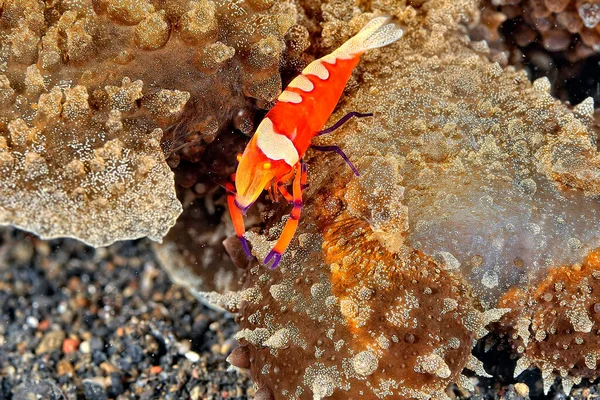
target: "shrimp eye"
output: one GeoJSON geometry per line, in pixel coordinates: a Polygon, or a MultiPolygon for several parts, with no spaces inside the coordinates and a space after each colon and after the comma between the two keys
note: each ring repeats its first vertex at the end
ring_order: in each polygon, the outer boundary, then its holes
{"type": "Polygon", "coordinates": [[[270,162],[266,162],[263,164],[263,168],[265,169],[269,169],[271,168],[271,164],[270,162]]]}
{"type": "Polygon", "coordinates": [[[242,153],[239,153],[236,158],[237,158],[237,161],[240,162],[241,162],[242,157],[242,153]]]}

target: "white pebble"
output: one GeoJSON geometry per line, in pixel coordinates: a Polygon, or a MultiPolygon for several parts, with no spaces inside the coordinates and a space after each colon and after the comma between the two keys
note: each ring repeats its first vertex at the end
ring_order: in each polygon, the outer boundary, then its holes
{"type": "Polygon", "coordinates": [[[39,324],[39,323],[38,319],[32,316],[28,316],[26,319],[26,323],[33,328],[37,328],[39,324]]]}
{"type": "Polygon", "coordinates": [[[90,353],[91,350],[89,341],[84,341],[80,344],[79,349],[79,350],[82,354],[86,354],[90,353]]]}
{"type": "Polygon", "coordinates": [[[187,351],[189,352],[185,353],[185,357],[189,360],[194,363],[198,362],[200,359],[200,355],[199,357],[198,353],[191,351],[187,351]]]}

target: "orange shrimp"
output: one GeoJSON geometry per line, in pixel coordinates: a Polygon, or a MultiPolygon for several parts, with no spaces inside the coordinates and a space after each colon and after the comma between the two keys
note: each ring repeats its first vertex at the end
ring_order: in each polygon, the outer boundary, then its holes
{"type": "Polygon", "coordinates": [[[236,233],[247,255],[252,256],[244,235],[245,231],[243,217],[246,211],[256,200],[265,188],[273,187],[294,205],[291,214],[276,245],[264,260],[266,266],[273,260],[272,268],[276,267],[294,235],[298,225],[302,206],[302,191],[306,183],[306,166],[300,161],[308,148],[326,151],[335,151],[344,158],[357,176],[358,172],[338,146],[310,146],[313,137],[333,131],[353,116],[362,117],[373,114],[349,113],[329,129],[321,130],[333,111],[353,70],[366,50],[381,47],[394,42],[402,36],[403,31],[387,17],[377,17],[372,20],[358,33],[330,54],[312,62],[288,86],[279,96],[276,103],[261,122],[242,155],[238,157],[239,164],[236,173],[232,178],[236,185],[228,184],[228,205],[236,233]],[[293,177],[292,195],[286,190],[285,185],[293,177]]]}

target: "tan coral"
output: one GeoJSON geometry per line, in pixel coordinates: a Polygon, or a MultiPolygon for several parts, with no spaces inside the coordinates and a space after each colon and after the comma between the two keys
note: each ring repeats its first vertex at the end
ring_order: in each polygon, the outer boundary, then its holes
{"type": "Polygon", "coordinates": [[[0,223],[14,225],[33,231],[43,237],[71,236],[93,245],[105,245],[115,240],[147,236],[160,241],[182,209],[175,196],[173,175],[168,166],[176,166],[181,157],[198,162],[208,144],[239,115],[244,116],[238,125],[247,134],[251,131],[256,100],[271,101],[281,89],[280,61],[285,62],[285,34],[296,22],[296,9],[292,2],[255,4],[243,1],[182,1],[164,2],[119,0],[42,2],[37,0],[16,0],[3,3],[0,24],[4,40],[0,60],[3,66],[0,78],[0,137],[7,143],[0,162],[8,172],[0,176],[0,223]],[[264,56],[247,61],[256,48],[265,52],[264,56]],[[256,88],[244,92],[239,86],[256,88]],[[122,150],[113,153],[116,142],[122,150]],[[204,49],[217,49],[208,55],[204,49]],[[167,165],[164,152],[170,157],[167,165]]]}
{"type": "Polygon", "coordinates": [[[511,312],[502,318],[500,324],[508,334],[514,349],[521,355],[514,373],[516,377],[526,369],[533,366],[541,368],[544,379],[544,392],[547,394],[557,375],[561,377],[564,390],[568,395],[572,386],[580,382],[582,378],[597,378],[600,374],[599,364],[600,356],[600,264],[600,251],[595,251],[590,253],[582,264],[554,268],[539,284],[530,286],[524,289],[512,289],[498,302],[501,307],[512,308],[511,312]]]}

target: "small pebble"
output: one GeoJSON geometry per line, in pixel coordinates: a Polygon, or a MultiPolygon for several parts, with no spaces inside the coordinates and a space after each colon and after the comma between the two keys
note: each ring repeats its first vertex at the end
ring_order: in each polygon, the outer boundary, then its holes
{"type": "Polygon", "coordinates": [[[183,355],[189,351],[190,351],[191,347],[191,345],[190,341],[183,341],[179,343],[178,348],[178,353],[182,355],[183,355]]]}
{"type": "Polygon", "coordinates": [[[87,379],[83,380],[83,386],[84,396],[86,400],[108,400],[108,397],[106,393],[104,382],[104,378],[93,378],[91,379],[87,379]]]}
{"type": "Polygon", "coordinates": [[[187,351],[189,352],[185,353],[185,357],[189,360],[194,363],[198,362],[200,359],[200,355],[199,357],[198,353],[191,351],[187,351]]]}
{"type": "Polygon", "coordinates": [[[200,400],[202,395],[202,392],[200,386],[195,386],[190,392],[190,399],[193,400],[200,400]]]}
{"type": "Polygon", "coordinates": [[[60,349],[64,339],[65,339],[65,333],[62,331],[50,331],[44,335],[40,343],[36,349],[36,354],[38,355],[60,349]]]}
{"type": "Polygon", "coordinates": [[[39,324],[39,323],[38,319],[32,316],[28,316],[26,319],[26,323],[33,328],[37,328],[39,324]]]}
{"type": "Polygon", "coordinates": [[[38,324],[38,330],[42,331],[46,331],[50,326],[50,321],[47,319],[43,320],[38,324]]]}
{"type": "Polygon", "coordinates": [[[162,372],[162,368],[159,366],[155,366],[157,365],[150,367],[150,374],[156,375],[162,372]]]}
{"type": "Polygon", "coordinates": [[[63,342],[62,346],[62,350],[64,354],[69,354],[75,352],[79,347],[79,341],[76,339],[70,338],[66,338],[63,342]]]}
{"type": "Polygon", "coordinates": [[[90,344],[89,341],[85,341],[80,344],[79,349],[82,354],[89,354],[91,350],[90,344]]]}
{"type": "Polygon", "coordinates": [[[57,371],[59,376],[70,375],[74,374],[75,371],[72,364],[67,360],[63,359],[58,363],[57,367],[57,371]]]}
{"type": "Polygon", "coordinates": [[[515,392],[520,396],[525,397],[529,397],[529,388],[526,384],[522,383],[519,382],[514,385],[515,392]]]}

